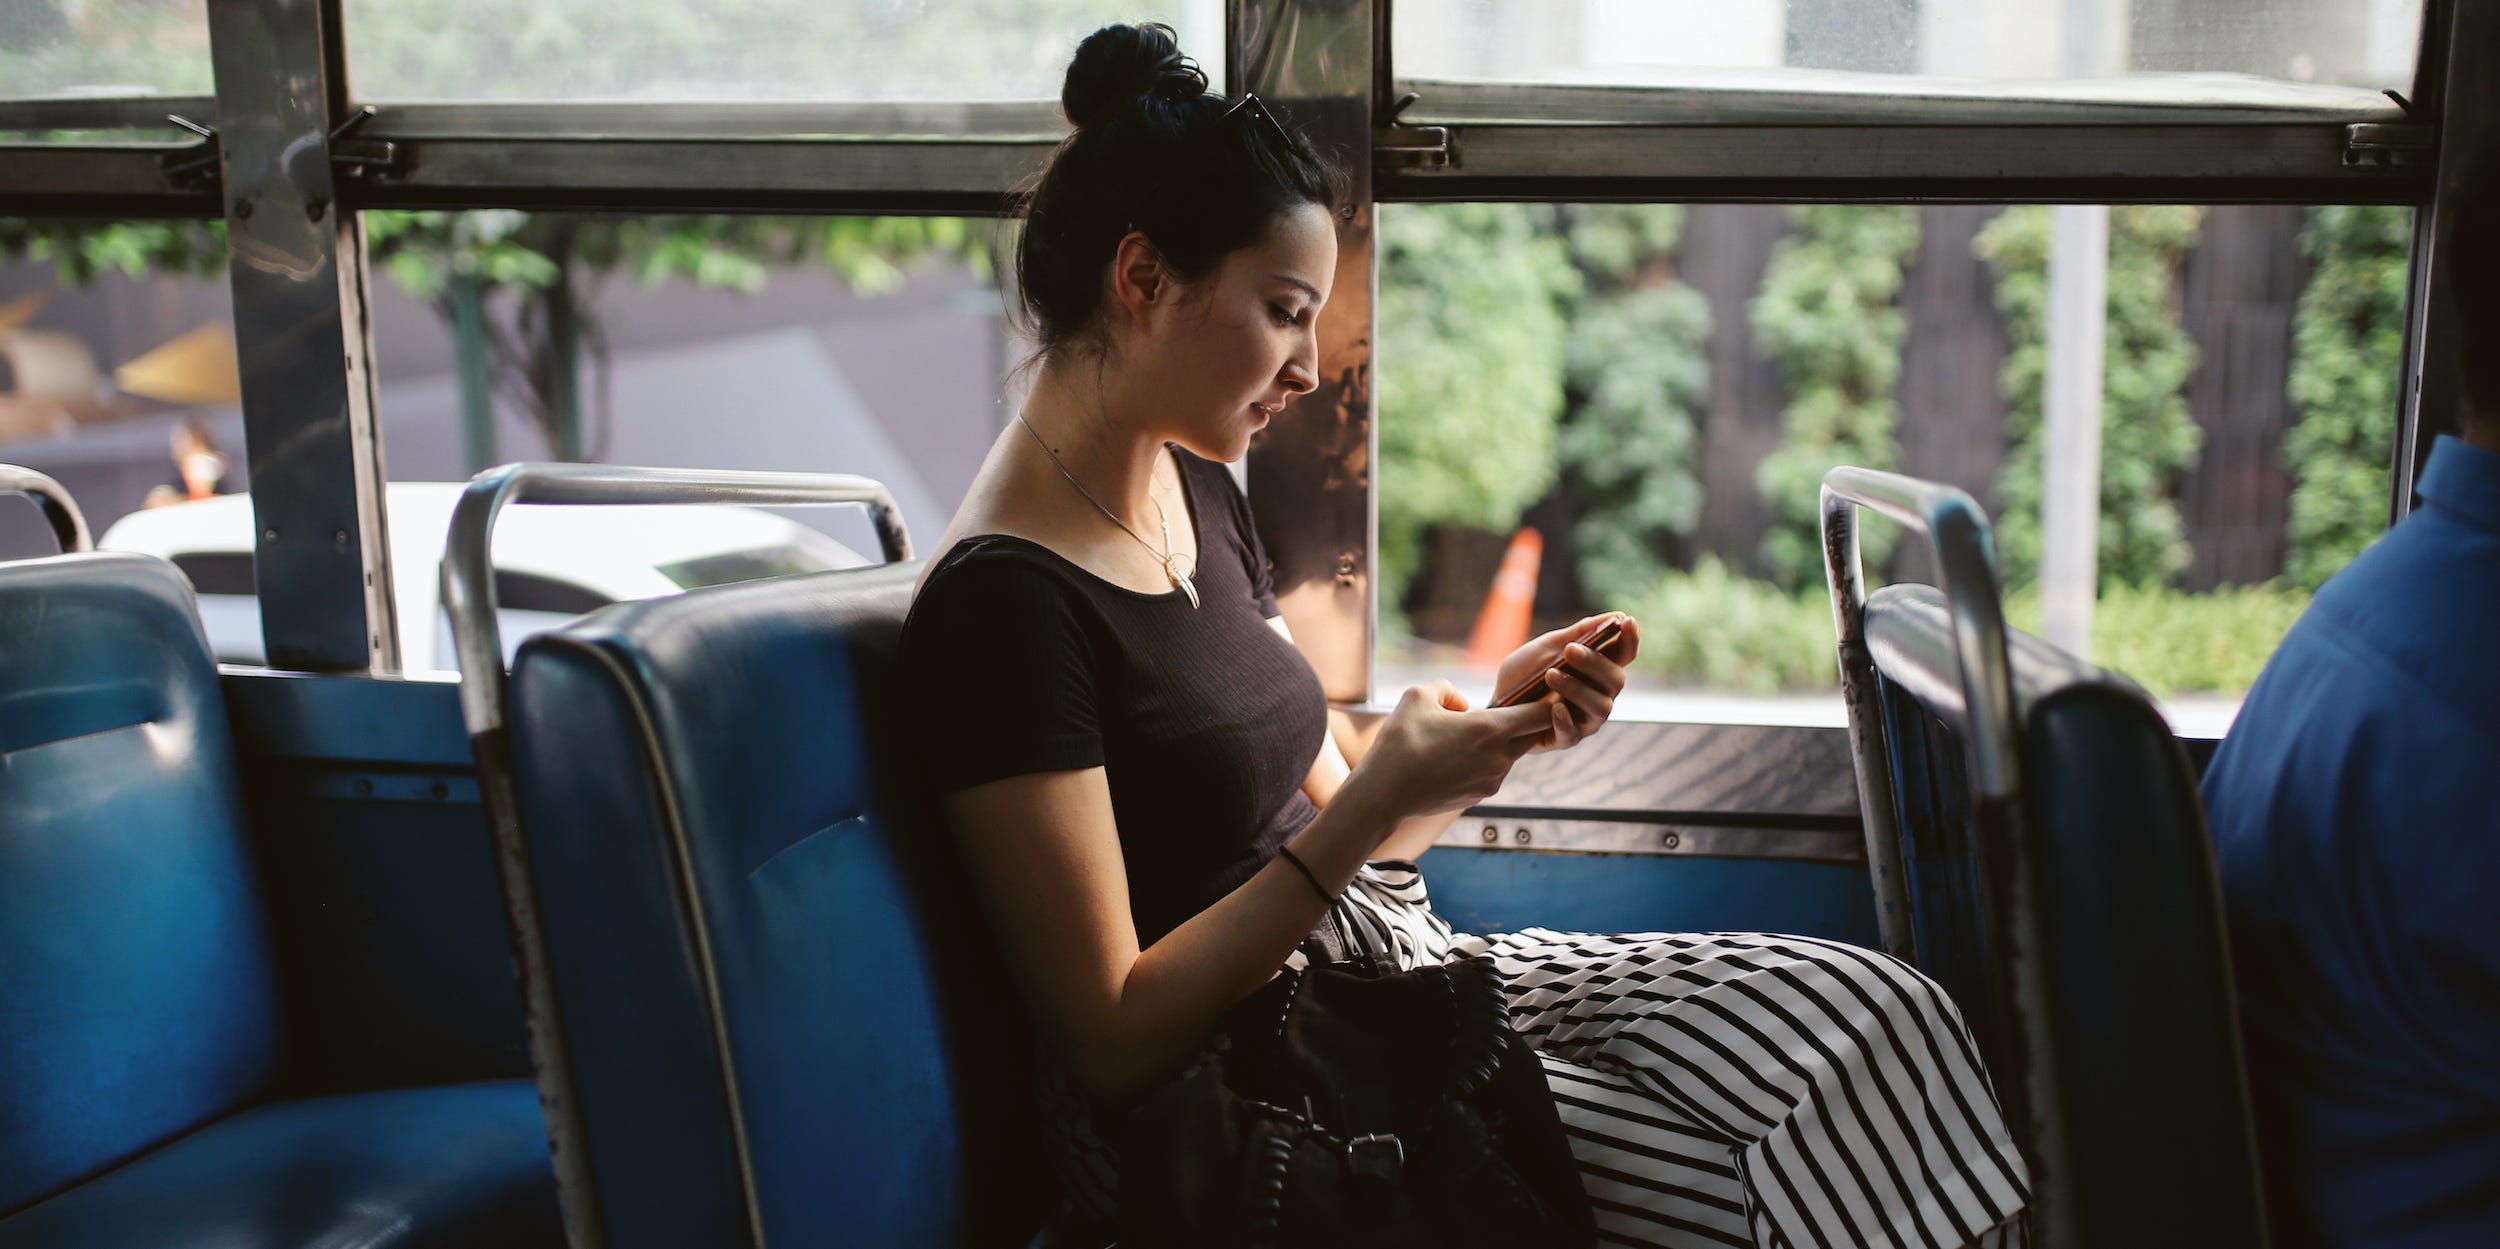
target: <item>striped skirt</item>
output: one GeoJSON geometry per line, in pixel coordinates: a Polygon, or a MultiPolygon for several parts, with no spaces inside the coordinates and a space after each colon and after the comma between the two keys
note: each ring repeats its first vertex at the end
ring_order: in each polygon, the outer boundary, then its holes
{"type": "MultiPolygon", "coordinates": [[[[2021,1244],[2028,1182],[1959,1012],[1932,982],[1894,958],[1836,942],[1756,933],[1591,935],[1536,929],[1484,937],[1456,934],[1430,909],[1421,875],[1410,863],[1369,864],[1346,895],[1348,919],[1371,949],[1394,949],[1404,968],[1478,955],[1492,957],[1506,981],[1514,1025],[1539,1053],[1605,1245],[1932,1248],[2021,1244]]],[[[1076,1204],[1108,1211],[1115,1176],[1110,1154],[1063,1098],[1054,1096],[1076,1204]]]]}

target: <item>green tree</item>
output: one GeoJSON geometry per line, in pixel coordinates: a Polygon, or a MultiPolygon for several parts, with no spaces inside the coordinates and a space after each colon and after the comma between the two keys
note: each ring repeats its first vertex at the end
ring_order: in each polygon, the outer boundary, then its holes
{"type": "Polygon", "coordinates": [[[1380,602],[1398,603],[1419,562],[1423,528],[1434,523],[1506,530],[1550,487],[1556,475],[1556,428],[1564,402],[1565,324],[1561,303],[1577,291],[1578,277],[1544,206],[1485,203],[1389,207],[1380,214],[1378,503],[1380,602]]]}
{"type": "MultiPolygon", "coordinates": [[[[1788,591],[1821,581],[1823,563],[1819,500],[1820,482],[1829,469],[1843,465],[1888,469],[1897,464],[1898,384],[1909,322],[1898,302],[1906,270],[1919,245],[1920,225],[1914,209],[1890,206],[1809,205],[1792,209],[1794,232],[1776,244],[1763,283],[1749,310],[1757,340],[1780,367],[1790,398],[1782,414],[1783,443],[1757,466],[1756,483],[1775,520],[1763,539],[1761,565],[1774,582],[1788,591]]],[[[1888,527],[1870,526],[1861,535],[1866,562],[1881,565],[1894,539],[1888,527]]]]}
{"type": "Polygon", "coordinates": [[[1706,349],[1713,321],[1705,297],[1675,279],[1672,258],[1682,233],[1684,209],[1676,205],[1595,205],[1568,210],[1564,236],[1589,292],[1569,309],[1567,375],[1574,404],[1561,427],[1556,448],[1584,511],[1571,536],[1582,590],[1591,602],[1623,602],[1655,585],[1669,566],[1661,554],[1670,542],[1691,535],[1700,518],[1704,492],[1697,473],[1696,409],[1708,391],[1709,365],[1706,349]]]}
{"type": "MultiPolygon", "coordinates": [[[[2179,269],[2198,237],[2202,211],[2192,206],[2120,206],[2110,212],[2098,560],[2101,583],[2140,586],[2167,585],[2192,557],[2175,499],[2176,485],[2196,461],[2203,438],[2187,407],[2184,388],[2197,363],[2197,349],[2182,326],[2176,305],[2179,269]]],[[[1999,376],[2009,403],[2009,445],[1996,530],[2002,572],[2010,587],[2033,580],[2040,558],[2047,273],[2052,217],[2045,206],[2011,208],[1982,230],[1973,248],[1997,270],[1996,305],[2005,318],[2012,347],[1999,376]]]]}
{"type": "Polygon", "coordinates": [[[2302,589],[2315,589],[2379,536],[2385,527],[2398,402],[2411,229],[2410,210],[2395,206],[2328,206],[2309,209],[2301,242],[2314,268],[2296,314],[2289,394],[2300,415],[2286,437],[2285,458],[2295,480],[2290,502],[2288,579],[2302,589]]]}

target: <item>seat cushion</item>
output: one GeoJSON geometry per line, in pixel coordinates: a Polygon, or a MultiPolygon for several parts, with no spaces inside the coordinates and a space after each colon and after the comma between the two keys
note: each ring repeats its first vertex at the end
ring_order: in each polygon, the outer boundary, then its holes
{"type": "Polygon", "coordinates": [[[270,1104],[224,1119],[0,1222],[0,1249],[184,1246],[189,1249],[292,1249],[306,1247],[519,1249],[563,1244],[552,1170],[533,1083],[499,1081],[343,1095],[270,1104]]]}

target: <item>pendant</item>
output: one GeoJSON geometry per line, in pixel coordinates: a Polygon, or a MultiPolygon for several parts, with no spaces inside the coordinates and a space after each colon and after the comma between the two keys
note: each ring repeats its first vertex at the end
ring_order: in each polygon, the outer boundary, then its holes
{"type": "Polygon", "coordinates": [[[1200,606],[1200,599],[1191,579],[1179,571],[1177,556],[1166,561],[1167,575],[1175,589],[1183,593],[1193,610],[1200,606]]]}

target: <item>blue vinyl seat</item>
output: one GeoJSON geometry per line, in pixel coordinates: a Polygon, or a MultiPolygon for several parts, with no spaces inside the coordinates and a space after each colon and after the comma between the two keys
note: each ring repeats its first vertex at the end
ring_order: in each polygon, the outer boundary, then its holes
{"type": "Polygon", "coordinates": [[[551,1167],[531,1085],[508,1081],[285,1100],[281,1000],[219,684],[189,585],[168,563],[108,552],[0,564],[0,1012],[0,1249],[211,1244],[243,1248],[560,1245],[551,1167]]]}
{"type": "Polygon", "coordinates": [[[893,706],[892,654],[919,565],[905,564],[736,584],[608,607],[522,645],[507,690],[516,796],[591,1192],[585,1202],[614,1249],[832,1244],[882,1249],[1022,1244],[1033,1232],[1033,1166],[1022,1095],[1026,1033],[1001,1006],[1011,993],[916,806],[893,706]]]}
{"type": "Polygon", "coordinates": [[[2267,1243],[2232,973],[2211,846],[2192,767],[2161,715],[2137,686],[2005,624],[1992,535],[1983,510],[1960,489],[1847,465],[1827,473],[1821,494],[1824,546],[1871,876],[1886,948],[1914,960],[1960,1004],[2031,1175],[2030,1230],[2043,1249],[2101,1246],[2260,1249],[2267,1243]],[[1940,585],[1897,584],[1866,594],[1856,527],[1860,508],[1880,513],[1924,538],[1940,585]]]}

